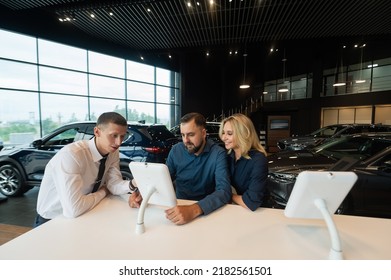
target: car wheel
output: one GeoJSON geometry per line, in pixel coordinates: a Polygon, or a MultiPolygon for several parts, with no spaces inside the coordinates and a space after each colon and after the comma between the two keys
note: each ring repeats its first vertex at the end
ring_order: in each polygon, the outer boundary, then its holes
{"type": "Polygon", "coordinates": [[[11,197],[14,197],[19,196],[25,193],[25,192],[30,189],[25,187],[25,183],[23,177],[20,172],[15,166],[11,165],[4,165],[0,167],[0,191],[3,195],[11,197]]]}

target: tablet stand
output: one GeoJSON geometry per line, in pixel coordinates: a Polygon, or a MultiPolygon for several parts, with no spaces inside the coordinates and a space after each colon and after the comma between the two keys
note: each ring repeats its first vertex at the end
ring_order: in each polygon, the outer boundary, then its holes
{"type": "Polygon", "coordinates": [[[329,255],[329,259],[332,260],[341,260],[343,259],[343,255],[339,236],[337,229],[330,213],[327,207],[326,203],[324,199],[319,198],[314,200],[314,203],[316,206],[320,211],[327,225],[331,240],[331,247],[329,255]]]}
{"type": "Polygon", "coordinates": [[[145,232],[144,220],[144,216],[146,208],[148,204],[148,201],[155,191],[157,191],[155,187],[151,187],[146,195],[143,199],[141,205],[139,209],[136,227],[136,232],[137,234],[141,234],[145,232]]]}

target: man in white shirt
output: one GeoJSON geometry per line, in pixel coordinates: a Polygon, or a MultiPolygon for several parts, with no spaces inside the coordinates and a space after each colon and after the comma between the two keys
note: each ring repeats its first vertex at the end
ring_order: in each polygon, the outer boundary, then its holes
{"type": "Polygon", "coordinates": [[[127,180],[123,180],[119,168],[119,148],[127,133],[127,123],[125,118],[119,114],[114,112],[105,112],[98,118],[94,133],[95,137],[90,140],[81,140],[65,146],[50,160],[46,167],[43,179],[39,191],[37,203],[37,217],[35,222],[35,226],[39,226],[43,223],[60,215],[70,218],[74,218],[79,216],[95,207],[106,195],[110,194],[119,195],[128,193],[132,186],[127,180]],[[100,164],[100,160],[106,157],[106,162],[102,178],[98,178],[98,172],[100,164]]]}

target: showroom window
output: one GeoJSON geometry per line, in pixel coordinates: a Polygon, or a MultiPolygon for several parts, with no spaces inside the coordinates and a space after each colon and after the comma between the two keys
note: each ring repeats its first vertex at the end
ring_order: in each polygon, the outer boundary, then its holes
{"type": "Polygon", "coordinates": [[[108,111],[115,111],[123,115],[130,121],[144,121],[148,123],[160,123],[165,125],[169,128],[178,122],[180,117],[180,104],[179,73],[169,70],[79,48],[7,31],[0,29],[0,97],[0,141],[6,145],[28,143],[33,139],[39,138],[56,128],[70,122],[89,120],[96,120],[101,113],[108,111]],[[12,143],[12,139],[18,139],[18,143],[12,143]]]}

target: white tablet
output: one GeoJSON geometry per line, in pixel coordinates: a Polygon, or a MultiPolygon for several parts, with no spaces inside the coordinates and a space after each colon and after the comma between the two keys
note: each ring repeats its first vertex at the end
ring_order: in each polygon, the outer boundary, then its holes
{"type": "Polygon", "coordinates": [[[153,204],[170,207],[174,207],[177,203],[175,191],[172,182],[169,172],[168,168],[165,164],[161,163],[137,162],[131,162],[129,165],[130,170],[136,182],[138,188],[143,198],[147,198],[150,194],[151,196],[148,201],[148,203],[153,204]]]}
{"type": "Polygon", "coordinates": [[[353,186],[357,179],[357,175],[353,172],[335,171],[303,171],[298,175],[284,212],[287,217],[304,218],[323,218],[322,214],[313,202],[318,199],[323,199],[330,214],[334,214],[342,202],[353,186]]]}

